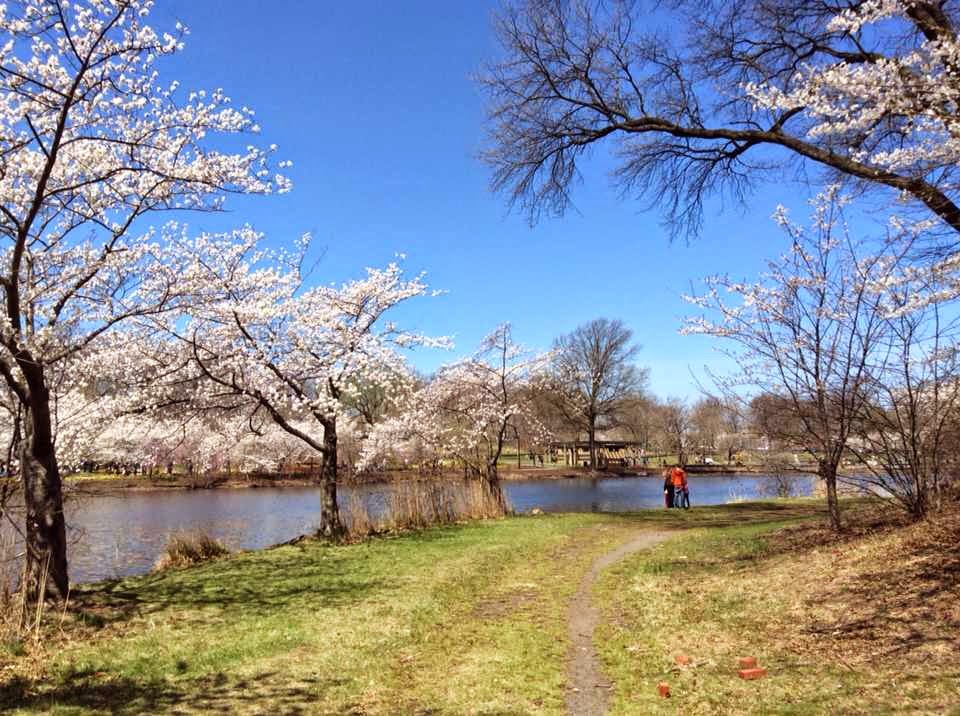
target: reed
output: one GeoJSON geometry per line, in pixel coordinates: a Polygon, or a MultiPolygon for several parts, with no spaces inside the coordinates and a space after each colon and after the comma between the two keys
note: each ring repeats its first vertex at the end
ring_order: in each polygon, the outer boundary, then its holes
{"type": "Polygon", "coordinates": [[[451,524],[471,520],[501,517],[508,511],[488,488],[477,480],[451,479],[398,479],[388,485],[381,500],[375,502],[368,496],[355,492],[345,501],[342,516],[350,537],[357,538],[383,532],[416,530],[433,526],[451,524]]]}
{"type": "Polygon", "coordinates": [[[197,531],[187,533],[175,534],[170,537],[164,550],[153,567],[155,572],[184,567],[220,558],[229,554],[229,550],[219,541],[204,532],[197,531]]]}

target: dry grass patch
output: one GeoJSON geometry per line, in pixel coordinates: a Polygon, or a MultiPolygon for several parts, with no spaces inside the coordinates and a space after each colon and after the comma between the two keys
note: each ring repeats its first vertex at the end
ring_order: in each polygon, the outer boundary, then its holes
{"type": "Polygon", "coordinates": [[[191,532],[182,534],[172,535],[168,540],[166,547],[154,566],[153,571],[157,572],[199,564],[229,555],[229,551],[222,543],[206,533],[200,532],[191,532]]]}
{"type": "Polygon", "coordinates": [[[894,668],[908,666],[921,670],[942,664],[960,664],[960,509],[956,505],[925,522],[882,533],[831,549],[821,549],[819,555],[808,559],[810,584],[802,593],[808,616],[802,628],[806,648],[845,664],[878,663],[894,668]]]}
{"type": "Polygon", "coordinates": [[[820,522],[773,532],[770,525],[695,531],[677,538],[646,555],[635,556],[606,575],[600,585],[601,602],[609,604],[599,647],[618,689],[614,713],[656,712],[713,713],[941,713],[960,708],[960,617],[956,597],[960,590],[960,512],[955,508],[928,523],[905,526],[870,507],[853,510],[850,529],[837,541],[820,522]],[[771,671],[766,679],[747,683],[736,678],[736,657],[754,655],[771,671]],[[660,679],[672,683],[674,695],[669,705],[656,697],[655,686],[660,679]],[[673,659],[677,653],[693,657],[693,667],[677,667],[673,659]]]}
{"type": "Polygon", "coordinates": [[[358,491],[347,498],[341,508],[341,516],[348,533],[348,539],[356,541],[372,536],[408,532],[443,525],[451,525],[476,520],[501,518],[506,515],[504,507],[479,481],[459,478],[437,478],[419,479],[407,477],[393,481],[380,502],[373,502],[369,496],[358,491]]]}
{"type": "Polygon", "coordinates": [[[530,609],[535,603],[540,592],[539,585],[518,585],[509,591],[482,599],[475,605],[472,615],[480,619],[499,619],[524,610],[530,609]]]}

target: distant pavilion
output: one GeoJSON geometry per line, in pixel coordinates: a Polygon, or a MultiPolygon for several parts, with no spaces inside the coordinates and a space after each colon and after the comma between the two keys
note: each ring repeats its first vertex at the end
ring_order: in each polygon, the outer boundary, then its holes
{"type": "MultiPolygon", "coordinates": [[[[598,466],[612,466],[635,467],[646,465],[649,458],[657,456],[646,453],[641,442],[621,440],[595,440],[594,444],[596,450],[598,466]]],[[[588,466],[590,462],[589,442],[585,440],[561,441],[549,443],[546,452],[551,462],[556,463],[561,463],[566,466],[588,466]]]]}

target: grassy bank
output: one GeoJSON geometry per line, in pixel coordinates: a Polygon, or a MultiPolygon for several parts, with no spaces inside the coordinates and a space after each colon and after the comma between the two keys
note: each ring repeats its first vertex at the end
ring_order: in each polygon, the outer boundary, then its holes
{"type": "MultiPolygon", "coordinates": [[[[785,524],[805,525],[819,514],[819,505],[800,501],[693,509],[687,513],[654,511],[633,515],[549,515],[488,521],[338,547],[313,542],[239,555],[197,567],[84,588],[76,596],[47,650],[18,646],[0,656],[0,708],[58,713],[195,711],[414,714],[564,713],[568,602],[593,560],[642,530],[670,530],[672,539],[650,552],[640,553],[603,573],[594,593],[605,617],[596,644],[614,688],[615,713],[682,712],[822,712],[836,698],[841,710],[877,713],[907,705],[930,709],[949,705],[957,668],[940,661],[917,686],[888,687],[888,662],[850,662],[838,645],[855,643],[844,637],[819,638],[811,627],[833,634],[832,612],[808,601],[832,583],[819,571],[832,562],[863,568],[864,557],[890,547],[883,539],[906,539],[904,531],[859,537],[838,555],[815,540],[816,529],[774,532],[785,524]],[[730,659],[748,649],[772,669],[767,680],[748,683],[730,677],[730,659]],[[655,698],[655,684],[662,678],[671,681],[675,694],[668,703],[655,698]],[[683,651],[694,658],[694,666],[675,672],[672,655],[683,651]]],[[[928,659],[953,653],[941,643],[940,651],[919,651],[928,659]]]]}
{"type": "Polygon", "coordinates": [[[819,524],[746,524],[720,529],[701,526],[611,568],[598,583],[594,598],[603,606],[605,621],[595,639],[606,669],[616,685],[614,713],[774,713],[809,714],[960,713],[960,515],[955,511],[922,525],[899,525],[899,516],[860,502],[849,516],[850,531],[838,541],[819,524]],[[736,676],[739,656],[754,656],[769,673],[762,681],[744,681],[736,676]],[[655,681],[669,682],[672,694],[669,703],[657,696],[655,681]],[[677,665],[678,654],[690,658],[690,666],[677,665]]]}
{"type": "Polygon", "coordinates": [[[75,595],[81,610],[59,654],[47,653],[45,672],[30,680],[7,680],[4,706],[35,710],[159,711],[176,708],[189,710],[274,711],[410,713],[434,708],[453,713],[558,711],[562,708],[565,602],[576,586],[566,573],[583,571],[595,555],[615,544],[630,528],[629,522],[591,515],[500,520],[341,547],[310,543],[247,554],[191,569],[128,580],[75,595]]]}

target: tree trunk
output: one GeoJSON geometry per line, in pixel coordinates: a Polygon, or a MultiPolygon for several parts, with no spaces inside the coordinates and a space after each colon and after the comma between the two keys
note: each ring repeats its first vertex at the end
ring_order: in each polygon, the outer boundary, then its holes
{"type": "Polygon", "coordinates": [[[498,473],[496,467],[488,465],[487,469],[482,476],[483,487],[491,498],[495,501],[501,514],[505,514],[507,510],[507,506],[506,499],[501,486],[498,473]]]}
{"type": "Polygon", "coordinates": [[[20,471],[23,484],[26,519],[26,564],[24,588],[28,598],[47,597],[65,599],[69,588],[62,486],[52,435],[48,393],[45,388],[36,388],[30,393],[31,404],[26,410],[23,441],[20,452],[20,471]],[[39,593],[42,584],[46,584],[44,595],[39,593]]]}
{"type": "Polygon", "coordinates": [[[835,466],[821,464],[820,475],[825,482],[827,497],[828,510],[831,526],[836,531],[840,531],[842,527],[838,497],[837,488],[837,475],[835,466]]]}
{"type": "Polygon", "coordinates": [[[588,443],[590,466],[591,470],[597,470],[597,461],[595,439],[595,426],[593,422],[591,422],[588,431],[588,443]]]}
{"type": "Polygon", "coordinates": [[[323,424],[324,432],[323,442],[324,448],[320,477],[321,497],[321,507],[319,535],[331,539],[337,540],[345,536],[345,529],[340,518],[337,491],[337,465],[338,461],[337,444],[338,439],[336,421],[333,419],[323,424]]]}

